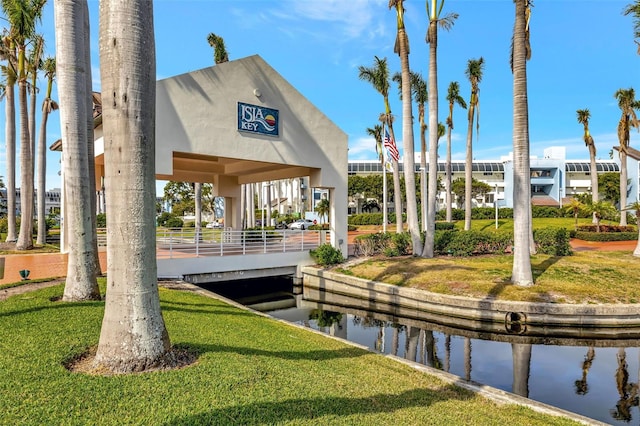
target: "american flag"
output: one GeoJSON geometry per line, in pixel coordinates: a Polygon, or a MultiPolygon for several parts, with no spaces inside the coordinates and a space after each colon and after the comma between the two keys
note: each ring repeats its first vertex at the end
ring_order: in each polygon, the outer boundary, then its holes
{"type": "Polygon", "coordinates": [[[388,150],[391,157],[395,162],[399,161],[399,153],[397,148],[395,142],[390,136],[387,129],[385,129],[384,144],[384,145],[388,150]]]}

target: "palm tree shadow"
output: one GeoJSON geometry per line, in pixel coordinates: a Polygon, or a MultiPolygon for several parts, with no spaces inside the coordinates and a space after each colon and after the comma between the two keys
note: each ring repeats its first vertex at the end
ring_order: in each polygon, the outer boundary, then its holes
{"type": "Polygon", "coordinates": [[[221,353],[227,353],[255,357],[267,357],[290,360],[327,360],[343,358],[354,358],[366,355],[370,352],[368,352],[356,347],[349,347],[333,350],[295,351],[271,350],[267,350],[242,346],[229,346],[210,344],[189,343],[187,342],[180,345],[194,352],[199,356],[206,352],[221,353]]]}
{"type": "Polygon", "coordinates": [[[533,263],[531,264],[534,281],[547,271],[549,268],[562,259],[562,256],[552,256],[537,264],[537,265],[533,263]]]}
{"type": "Polygon", "coordinates": [[[223,424],[239,424],[246,425],[269,424],[278,424],[315,419],[319,420],[323,417],[329,416],[335,420],[341,417],[347,422],[347,416],[381,413],[388,413],[413,407],[423,407],[425,416],[429,406],[452,399],[457,399],[463,401],[473,398],[473,393],[451,385],[446,385],[439,388],[431,389],[414,389],[397,394],[381,394],[357,398],[331,396],[327,397],[302,398],[279,401],[263,401],[212,409],[208,411],[179,416],[167,421],[164,425],[223,424]]]}

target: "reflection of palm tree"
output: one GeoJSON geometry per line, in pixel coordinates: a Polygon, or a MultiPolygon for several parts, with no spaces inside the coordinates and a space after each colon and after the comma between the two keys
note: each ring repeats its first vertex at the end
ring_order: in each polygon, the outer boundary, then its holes
{"type": "Polygon", "coordinates": [[[582,365],[582,375],[581,379],[575,381],[576,394],[580,395],[584,395],[588,393],[588,389],[587,376],[592,364],[595,357],[595,351],[593,347],[590,347],[587,352],[584,358],[582,365]]]}
{"type": "Polygon", "coordinates": [[[415,327],[408,327],[407,333],[405,353],[405,358],[412,361],[417,361],[417,350],[418,346],[419,338],[423,331],[415,327]]]}
{"type": "Polygon", "coordinates": [[[630,383],[628,381],[629,376],[628,371],[628,366],[626,362],[626,353],[624,348],[619,348],[617,356],[618,365],[615,376],[616,381],[616,385],[620,398],[616,404],[616,408],[610,410],[610,414],[615,419],[630,422],[632,418],[630,410],[633,406],[639,406],[638,389],[638,384],[630,383]]]}
{"type": "Polygon", "coordinates": [[[467,380],[471,380],[471,339],[467,337],[465,337],[464,344],[464,357],[465,379],[467,380]]]}
{"type": "Polygon", "coordinates": [[[512,392],[521,396],[528,397],[529,392],[528,388],[528,384],[530,372],[532,344],[519,344],[513,343],[512,346],[513,368],[513,379],[512,392]]]}
{"type": "Polygon", "coordinates": [[[445,335],[445,356],[444,371],[449,372],[450,370],[450,365],[451,345],[451,336],[449,335],[445,335]]]}

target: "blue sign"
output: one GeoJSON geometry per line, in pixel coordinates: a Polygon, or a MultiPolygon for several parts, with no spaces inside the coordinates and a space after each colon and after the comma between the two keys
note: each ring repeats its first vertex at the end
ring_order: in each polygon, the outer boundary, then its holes
{"type": "Polygon", "coordinates": [[[256,133],[273,136],[279,136],[279,111],[274,109],[238,102],[238,130],[248,132],[256,133]]]}

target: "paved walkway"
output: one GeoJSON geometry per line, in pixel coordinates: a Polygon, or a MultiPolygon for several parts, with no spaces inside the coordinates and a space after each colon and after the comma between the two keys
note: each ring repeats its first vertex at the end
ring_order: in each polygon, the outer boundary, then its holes
{"type": "MultiPolygon", "coordinates": [[[[39,253],[37,254],[13,254],[0,256],[0,285],[10,283],[21,281],[20,270],[30,270],[29,279],[54,278],[65,277],[67,270],[67,254],[57,253],[39,253]],[[4,261],[4,269],[1,268],[4,261]]],[[[596,242],[577,240],[573,239],[570,244],[575,251],[589,251],[593,250],[612,251],[622,251],[633,252],[638,241],[596,242]]],[[[353,253],[353,241],[356,236],[372,232],[373,231],[349,232],[348,243],[349,241],[349,252],[353,253]]],[[[106,251],[99,251],[102,272],[106,272],[106,251]]]]}

